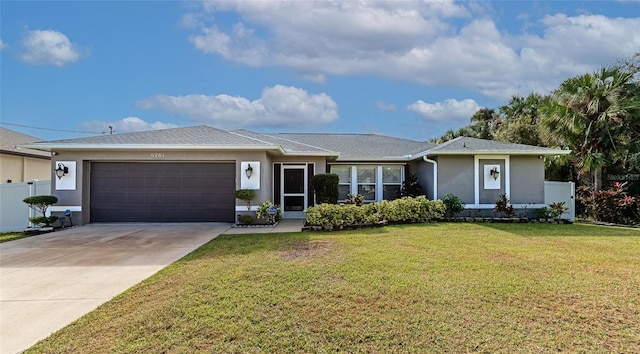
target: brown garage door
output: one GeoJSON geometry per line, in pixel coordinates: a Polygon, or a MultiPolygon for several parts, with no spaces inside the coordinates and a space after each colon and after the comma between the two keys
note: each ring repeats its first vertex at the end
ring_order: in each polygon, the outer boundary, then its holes
{"type": "Polygon", "coordinates": [[[119,162],[93,162],[91,166],[90,196],[91,222],[233,222],[235,217],[235,163],[141,163],[119,162]]]}

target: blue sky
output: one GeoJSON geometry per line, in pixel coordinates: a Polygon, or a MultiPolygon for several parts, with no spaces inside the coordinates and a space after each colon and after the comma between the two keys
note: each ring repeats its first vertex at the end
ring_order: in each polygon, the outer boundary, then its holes
{"type": "Polygon", "coordinates": [[[342,1],[225,1],[3,1],[0,5],[0,121],[4,127],[49,140],[108,133],[111,125],[117,133],[203,124],[225,129],[248,129],[261,132],[321,132],[376,133],[425,141],[467,124],[470,116],[480,107],[496,108],[507,103],[512,94],[549,93],[563,80],[616,62],[640,51],[640,1],[506,1],[502,2],[342,1]]]}

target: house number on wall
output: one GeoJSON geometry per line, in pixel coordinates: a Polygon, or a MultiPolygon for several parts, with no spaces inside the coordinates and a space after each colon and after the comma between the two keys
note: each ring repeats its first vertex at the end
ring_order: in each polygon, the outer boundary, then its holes
{"type": "Polygon", "coordinates": [[[165,156],[165,154],[163,153],[152,153],[149,155],[153,158],[164,158],[165,156]]]}

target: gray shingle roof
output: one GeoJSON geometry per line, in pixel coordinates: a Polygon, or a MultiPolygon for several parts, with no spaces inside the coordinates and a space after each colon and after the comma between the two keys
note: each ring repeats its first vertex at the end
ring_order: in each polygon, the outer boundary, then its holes
{"type": "Polygon", "coordinates": [[[480,153],[493,154],[530,154],[553,155],[569,153],[569,150],[559,150],[550,148],[519,144],[493,141],[468,137],[458,137],[429,149],[428,155],[449,154],[476,154],[480,153]]]}
{"type": "Polygon", "coordinates": [[[272,135],[338,152],[341,154],[336,161],[359,161],[404,160],[409,159],[409,155],[414,155],[424,151],[433,146],[429,143],[373,134],[328,134],[282,133],[272,134],[272,135]]]}
{"type": "Polygon", "coordinates": [[[197,146],[267,146],[267,143],[204,125],[139,132],[118,134],[50,141],[46,142],[47,145],[65,145],[71,147],[75,145],[174,145],[197,146]]]}
{"type": "Polygon", "coordinates": [[[14,154],[38,157],[45,157],[50,158],[50,153],[38,150],[17,148],[16,145],[41,141],[42,139],[15,131],[10,129],[0,127],[0,150],[4,153],[14,154]]]}
{"type": "Polygon", "coordinates": [[[523,154],[552,155],[568,153],[568,151],[464,137],[460,137],[439,145],[429,143],[374,134],[291,133],[258,133],[246,130],[225,131],[204,125],[196,126],[130,133],[30,143],[26,142],[22,147],[47,150],[56,149],[125,149],[165,147],[180,149],[266,149],[277,150],[285,154],[296,155],[337,156],[337,161],[404,161],[418,159],[425,155],[462,154],[523,154]]]}
{"type": "Polygon", "coordinates": [[[259,140],[269,144],[281,146],[285,152],[292,153],[333,153],[337,154],[337,152],[324,148],[284,138],[275,134],[266,134],[258,133],[246,130],[236,130],[231,132],[233,133],[259,140]]]}

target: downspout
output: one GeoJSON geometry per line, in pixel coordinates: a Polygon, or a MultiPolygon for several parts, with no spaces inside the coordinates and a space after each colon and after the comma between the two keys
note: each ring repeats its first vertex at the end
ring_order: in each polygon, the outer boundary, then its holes
{"type": "Polygon", "coordinates": [[[437,188],[438,184],[437,175],[437,162],[428,158],[426,154],[425,156],[424,154],[423,159],[425,162],[433,164],[433,200],[437,200],[438,198],[438,193],[437,188]]]}

